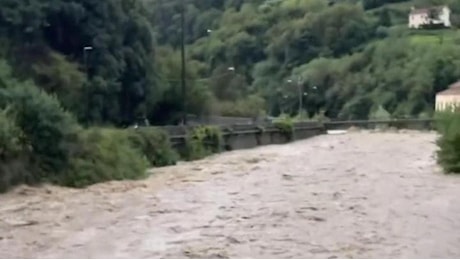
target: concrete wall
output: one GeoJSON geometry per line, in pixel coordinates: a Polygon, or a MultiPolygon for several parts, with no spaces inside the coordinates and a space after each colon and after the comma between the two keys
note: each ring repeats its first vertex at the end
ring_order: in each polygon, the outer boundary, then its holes
{"type": "Polygon", "coordinates": [[[290,142],[290,141],[306,139],[311,137],[325,133],[324,125],[318,122],[309,122],[307,123],[299,123],[294,125],[294,131],[291,136],[281,131],[277,127],[270,124],[263,126],[245,126],[247,127],[239,126],[234,128],[232,133],[225,133],[225,139],[228,150],[247,149],[263,145],[280,144],[284,144],[290,142]]]}
{"type": "MultiPolygon", "coordinates": [[[[276,144],[283,144],[295,140],[306,139],[326,132],[323,124],[316,122],[309,122],[296,124],[292,136],[282,132],[279,128],[271,124],[265,124],[257,125],[249,124],[225,126],[221,127],[223,135],[225,150],[234,150],[254,148],[258,146],[276,144]]],[[[162,128],[169,133],[171,137],[171,141],[174,147],[181,150],[184,146],[188,131],[192,131],[193,127],[167,126],[162,128]]]]}
{"type": "MultiPolygon", "coordinates": [[[[323,123],[317,122],[305,122],[294,124],[294,131],[291,137],[284,133],[278,128],[272,124],[267,123],[259,125],[247,124],[241,125],[221,126],[224,139],[224,146],[225,150],[235,150],[252,148],[263,145],[284,144],[292,141],[306,139],[327,133],[327,130],[342,129],[347,129],[354,126],[361,128],[374,129],[380,126],[393,127],[401,129],[414,129],[421,130],[432,129],[433,119],[403,119],[399,120],[367,121],[340,121],[323,123]]],[[[192,126],[185,127],[181,126],[167,126],[162,128],[167,131],[171,137],[171,141],[174,147],[179,150],[184,148],[187,132],[193,130],[192,126]]]]}
{"type": "Polygon", "coordinates": [[[348,129],[352,127],[367,129],[373,129],[381,127],[393,127],[399,129],[427,130],[433,129],[433,119],[400,119],[398,120],[368,120],[345,121],[329,122],[325,123],[324,125],[327,130],[331,130],[348,129]]]}

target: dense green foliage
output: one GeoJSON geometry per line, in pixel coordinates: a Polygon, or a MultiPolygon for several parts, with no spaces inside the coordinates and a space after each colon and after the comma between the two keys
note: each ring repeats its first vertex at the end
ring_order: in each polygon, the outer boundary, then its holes
{"type": "Polygon", "coordinates": [[[195,127],[187,136],[186,141],[185,149],[183,152],[183,157],[188,160],[194,160],[203,158],[212,154],[220,152],[224,147],[224,142],[221,130],[218,127],[210,126],[195,127]]]}
{"type": "Polygon", "coordinates": [[[129,139],[132,146],[140,150],[143,155],[145,155],[151,167],[160,167],[164,166],[173,165],[178,161],[178,155],[174,149],[173,151],[170,141],[170,136],[165,132],[159,129],[151,128],[141,128],[129,130],[129,139]]]}
{"type": "Polygon", "coordinates": [[[437,113],[436,116],[436,126],[438,131],[441,135],[437,142],[440,149],[437,154],[438,162],[443,168],[446,173],[460,173],[460,114],[458,110],[454,113],[449,112],[437,113]]]}
{"type": "Polygon", "coordinates": [[[4,0],[0,8],[0,41],[4,47],[3,55],[14,67],[16,76],[23,78],[32,78],[46,91],[56,93],[66,106],[70,108],[84,120],[96,123],[107,123],[120,124],[125,121],[129,122],[139,114],[145,113],[146,104],[154,102],[157,89],[154,74],[154,42],[150,26],[138,1],[128,0],[101,1],[97,0],[36,0],[26,1],[4,0]],[[86,46],[92,46],[92,51],[83,51],[86,46]]]}
{"type": "Polygon", "coordinates": [[[82,187],[103,181],[141,178],[145,176],[147,167],[169,165],[176,163],[177,155],[173,150],[167,134],[154,128],[121,130],[94,128],[84,129],[79,126],[74,116],[63,109],[57,98],[46,93],[31,82],[14,79],[8,66],[4,63],[0,63],[1,70],[0,77],[0,192],[20,183],[34,184],[47,182],[76,187],[82,187]]]}
{"type": "Polygon", "coordinates": [[[148,164],[146,156],[142,154],[140,150],[132,145],[129,139],[129,135],[124,131],[113,130],[93,128],[80,133],[78,144],[72,150],[72,158],[68,166],[53,177],[51,181],[58,184],[74,187],[84,187],[93,184],[106,181],[114,180],[137,179],[146,176],[146,172],[148,164]]]}
{"type": "Polygon", "coordinates": [[[308,0],[116,0],[110,1],[88,0],[35,0],[27,1],[3,0],[0,11],[0,57],[10,62],[16,78],[33,80],[40,89],[55,95],[65,109],[71,112],[81,123],[104,125],[127,125],[146,118],[153,124],[178,123],[184,107],[189,114],[257,117],[266,114],[276,116],[282,113],[298,114],[299,94],[306,114],[311,118],[323,111],[328,118],[365,119],[381,105],[393,117],[418,116],[432,113],[435,92],[443,89],[460,77],[458,62],[460,35],[455,28],[447,30],[413,31],[407,29],[407,17],[411,7],[428,7],[433,5],[448,4],[453,11],[452,21],[456,26],[460,25],[460,2],[453,0],[308,0]],[[180,13],[183,2],[185,10],[185,36],[187,65],[185,101],[182,94],[180,78],[181,72],[180,49],[181,38],[180,13]]]}
{"type": "Polygon", "coordinates": [[[289,141],[293,140],[294,136],[294,121],[292,118],[285,116],[287,115],[282,115],[273,122],[275,126],[276,127],[277,127],[286,138],[289,141]]]}
{"type": "MultiPolygon", "coordinates": [[[[355,119],[368,119],[371,113],[381,106],[390,113],[391,117],[415,117],[432,113],[435,93],[460,78],[458,59],[460,36],[456,29],[424,31],[414,31],[407,29],[407,18],[411,7],[426,7],[448,3],[453,11],[452,20],[457,27],[460,10],[460,2],[450,0],[397,0],[393,1],[359,0],[326,1],[322,0],[301,1],[295,0],[271,1],[210,1],[190,0],[186,2],[186,28],[188,59],[200,65],[196,77],[210,79],[201,82],[214,94],[207,112],[226,115],[255,115],[262,107],[270,116],[282,113],[297,114],[299,105],[299,85],[302,92],[303,107],[311,118],[323,111],[328,118],[355,119]],[[246,98],[257,96],[266,101],[256,106],[244,106],[241,102],[257,103],[246,98]],[[237,69],[231,74],[226,70],[229,66],[237,69]]],[[[145,0],[146,5],[150,6],[153,27],[160,47],[167,46],[178,47],[180,43],[180,0],[152,1],[145,0]]]]}
{"type": "Polygon", "coordinates": [[[0,113],[0,192],[1,192],[12,186],[20,183],[29,182],[28,176],[28,169],[26,169],[22,163],[24,160],[24,153],[21,141],[22,133],[20,129],[9,115],[8,110],[2,110],[0,113]]]}
{"type": "Polygon", "coordinates": [[[43,91],[38,88],[31,82],[18,81],[11,76],[9,68],[5,63],[0,63],[0,68],[2,68],[0,75],[0,109],[3,109],[2,139],[12,138],[5,144],[6,152],[5,156],[21,157],[26,161],[18,173],[10,172],[3,173],[4,176],[11,175],[20,176],[24,175],[23,170],[29,170],[33,169],[34,174],[27,177],[27,182],[36,182],[43,179],[47,180],[55,173],[68,166],[71,158],[70,149],[77,141],[77,134],[80,129],[76,121],[71,114],[63,110],[56,98],[48,95],[43,91]]]}
{"type": "MultiPolygon", "coordinates": [[[[145,167],[174,164],[177,158],[164,134],[155,130],[133,132],[91,127],[124,126],[147,121],[155,125],[179,123],[184,109],[189,114],[255,117],[287,115],[301,119],[352,119],[412,117],[426,118],[432,115],[435,94],[460,78],[460,1],[456,0],[132,0],[1,0],[0,12],[0,182],[3,187],[22,182],[33,183],[45,180],[73,186],[82,186],[103,180],[142,177],[145,167]],[[427,7],[446,3],[452,10],[453,29],[407,30],[407,18],[411,7],[427,7]],[[186,86],[184,94],[181,87],[181,7],[185,12],[186,86]]],[[[219,131],[199,129],[188,138],[186,159],[199,158],[221,148],[219,131]]]]}

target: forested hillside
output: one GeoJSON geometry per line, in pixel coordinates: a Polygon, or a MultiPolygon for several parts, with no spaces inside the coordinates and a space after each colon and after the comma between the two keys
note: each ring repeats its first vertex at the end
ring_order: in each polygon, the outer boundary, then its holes
{"type": "MultiPolygon", "coordinates": [[[[456,27],[460,25],[460,2],[456,0],[395,0],[391,1],[373,0],[109,0],[2,0],[0,7],[0,57],[1,61],[0,88],[11,89],[5,81],[24,82],[55,97],[60,105],[83,124],[120,126],[132,124],[137,120],[147,118],[153,124],[178,123],[184,105],[188,114],[201,115],[254,116],[263,115],[298,114],[300,105],[305,116],[313,117],[323,111],[329,118],[366,119],[382,107],[394,117],[415,116],[429,116],[432,112],[435,93],[460,78],[460,34],[456,29],[412,31],[407,28],[407,16],[412,6],[421,7],[448,3],[454,13],[452,20],[456,27]],[[181,58],[180,54],[181,30],[180,15],[183,2],[185,10],[185,33],[187,68],[186,79],[186,102],[181,98],[181,58]]],[[[8,101],[0,95],[0,104],[2,109],[18,104],[17,100],[8,101]]],[[[7,90],[4,95],[12,98],[7,90]]]]}

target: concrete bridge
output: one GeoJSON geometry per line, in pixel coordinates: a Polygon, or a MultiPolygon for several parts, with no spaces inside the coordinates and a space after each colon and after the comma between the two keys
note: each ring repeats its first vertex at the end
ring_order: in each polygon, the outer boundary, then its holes
{"type": "Polygon", "coordinates": [[[134,182],[116,182],[97,185],[84,190],[76,190],[53,187],[33,188],[23,187],[0,197],[0,255],[5,258],[201,258],[410,258],[460,258],[460,178],[441,174],[435,162],[436,134],[431,132],[402,131],[393,133],[371,133],[365,130],[341,135],[324,135],[286,145],[274,145],[216,155],[203,160],[155,170],[150,179],[134,182]]]}

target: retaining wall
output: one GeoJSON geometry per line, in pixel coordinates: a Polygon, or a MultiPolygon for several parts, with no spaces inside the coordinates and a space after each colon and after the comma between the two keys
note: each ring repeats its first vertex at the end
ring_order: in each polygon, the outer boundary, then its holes
{"type": "MultiPolygon", "coordinates": [[[[223,126],[218,126],[221,128],[224,139],[225,150],[233,150],[253,148],[258,146],[276,144],[283,144],[292,141],[306,139],[318,135],[325,134],[329,130],[347,129],[354,127],[369,129],[373,129],[383,127],[391,127],[403,129],[429,130],[433,129],[433,119],[399,119],[397,120],[337,121],[327,122],[323,123],[319,122],[301,122],[294,124],[292,135],[285,133],[273,124],[269,123],[264,123],[256,125],[252,124],[239,124],[223,126]]],[[[195,126],[165,126],[161,128],[171,135],[171,141],[174,146],[179,149],[184,146],[189,131],[192,131],[195,126]]]]}
{"type": "Polygon", "coordinates": [[[328,130],[348,129],[349,128],[354,127],[367,129],[384,128],[410,129],[417,130],[430,130],[434,129],[434,119],[396,119],[394,120],[366,120],[344,121],[336,121],[328,122],[324,123],[324,127],[328,130]]]}
{"type": "MultiPolygon", "coordinates": [[[[325,133],[325,128],[323,124],[318,122],[307,122],[305,123],[298,123],[294,125],[293,132],[292,134],[286,133],[274,125],[272,124],[262,124],[258,125],[248,124],[220,126],[224,140],[224,144],[225,150],[229,150],[248,149],[263,145],[278,144],[283,144],[295,140],[305,139],[308,138],[325,133]]],[[[193,130],[193,127],[175,126],[166,126],[161,128],[170,134],[172,145],[179,149],[184,146],[188,132],[193,130]]]]}

